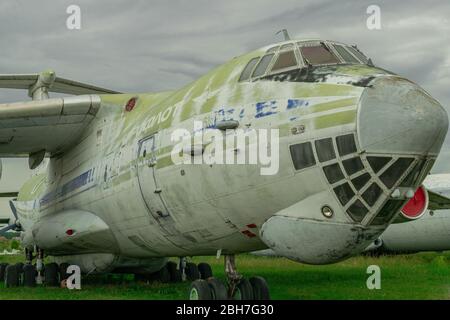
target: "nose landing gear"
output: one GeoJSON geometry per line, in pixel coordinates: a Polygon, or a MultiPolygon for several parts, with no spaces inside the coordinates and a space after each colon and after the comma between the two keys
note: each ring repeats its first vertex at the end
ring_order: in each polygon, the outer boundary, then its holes
{"type": "Polygon", "coordinates": [[[238,300],[270,300],[269,288],[264,278],[258,276],[247,279],[237,272],[234,255],[224,255],[225,271],[227,278],[227,288],[219,279],[212,277],[205,279],[198,279],[192,282],[189,296],[190,300],[225,300],[229,299],[238,300]]]}

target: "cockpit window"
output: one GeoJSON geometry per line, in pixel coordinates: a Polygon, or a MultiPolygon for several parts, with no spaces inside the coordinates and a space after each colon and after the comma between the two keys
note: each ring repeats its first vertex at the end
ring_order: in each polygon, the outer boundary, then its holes
{"type": "Polygon", "coordinates": [[[277,51],[279,47],[277,46],[273,47],[272,47],[267,50],[266,53],[270,53],[275,52],[277,51]]]}
{"type": "Polygon", "coordinates": [[[343,59],[345,62],[353,64],[359,64],[360,62],[346,50],[343,46],[335,44],[334,47],[338,53],[343,59]]]}
{"type": "Polygon", "coordinates": [[[308,46],[300,47],[300,52],[301,50],[302,55],[307,62],[312,65],[331,64],[336,64],[340,62],[324,45],[316,45],[312,46],[308,46]]]}
{"type": "Polygon", "coordinates": [[[253,72],[252,77],[258,77],[264,74],[266,71],[274,55],[275,54],[271,53],[264,56],[260,61],[256,67],[255,71],[253,72]]]}
{"type": "Polygon", "coordinates": [[[272,66],[272,71],[275,71],[288,68],[291,67],[297,66],[297,62],[294,51],[285,51],[287,52],[282,52],[279,54],[277,59],[273,67],[272,66]]]}
{"type": "Polygon", "coordinates": [[[369,63],[368,62],[368,59],[358,50],[352,47],[348,46],[346,48],[352,53],[361,61],[365,64],[369,63]]]}
{"type": "Polygon", "coordinates": [[[259,57],[257,57],[250,60],[244,69],[239,79],[239,81],[244,81],[250,78],[252,72],[254,67],[258,61],[259,59],[259,57]]]}
{"type": "Polygon", "coordinates": [[[281,46],[280,50],[293,50],[294,48],[294,47],[293,43],[288,43],[290,44],[286,44],[282,46],[281,46]]]}

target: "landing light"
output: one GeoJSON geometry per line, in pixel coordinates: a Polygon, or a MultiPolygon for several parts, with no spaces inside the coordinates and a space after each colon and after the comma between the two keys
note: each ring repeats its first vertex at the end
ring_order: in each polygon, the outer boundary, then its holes
{"type": "Polygon", "coordinates": [[[327,218],[331,218],[333,215],[333,211],[330,207],[325,205],[326,206],[323,206],[321,210],[323,215],[327,218]]]}

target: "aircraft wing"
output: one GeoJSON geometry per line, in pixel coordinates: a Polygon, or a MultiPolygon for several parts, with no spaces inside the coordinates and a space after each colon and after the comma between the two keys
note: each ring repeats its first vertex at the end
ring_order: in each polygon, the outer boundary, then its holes
{"type": "Polygon", "coordinates": [[[44,74],[47,78],[42,78],[42,74],[0,74],[0,88],[24,89],[28,89],[37,83],[40,78],[44,81],[48,81],[48,83],[44,83],[48,89],[49,92],[63,93],[76,95],[93,94],[116,94],[121,92],[115,91],[79,82],[54,76],[53,71],[48,71],[44,74]]]}
{"type": "Polygon", "coordinates": [[[436,192],[430,190],[426,190],[428,191],[429,201],[428,209],[433,210],[435,210],[450,209],[450,198],[447,197],[436,192]]]}
{"type": "Polygon", "coordinates": [[[101,100],[99,96],[95,95],[85,95],[81,96],[67,97],[61,98],[4,104],[0,104],[0,156],[17,156],[28,155],[44,151],[51,154],[58,153],[69,147],[79,138],[83,131],[95,116],[100,107],[101,100]]]}

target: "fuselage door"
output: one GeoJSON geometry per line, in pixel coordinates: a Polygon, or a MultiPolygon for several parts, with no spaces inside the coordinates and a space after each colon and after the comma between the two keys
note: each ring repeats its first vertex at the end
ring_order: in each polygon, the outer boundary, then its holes
{"type": "Polygon", "coordinates": [[[142,196],[151,215],[156,219],[162,219],[169,216],[169,213],[162,197],[161,190],[157,182],[156,169],[155,167],[157,163],[156,150],[156,135],[152,135],[152,136],[145,138],[139,142],[137,162],[137,172],[138,180],[142,196]]]}

